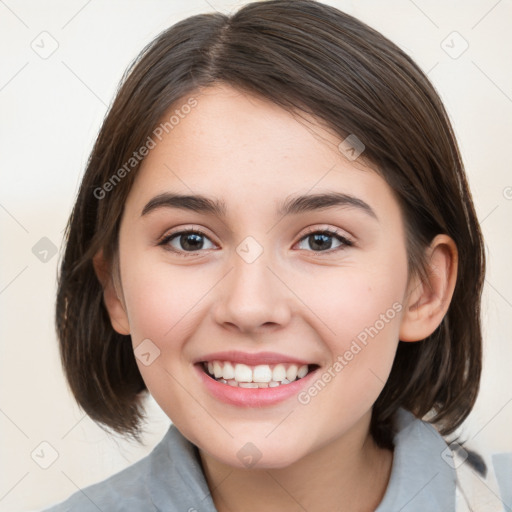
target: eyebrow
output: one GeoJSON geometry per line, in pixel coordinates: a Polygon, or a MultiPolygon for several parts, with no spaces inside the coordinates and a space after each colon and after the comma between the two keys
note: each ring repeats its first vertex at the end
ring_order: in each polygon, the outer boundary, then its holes
{"type": "MultiPolygon", "coordinates": [[[[358,209],[378,221],[378,217],[370,205],[361,199],[349,194],[334,192],[316,194],[293,196],[286,199],[277,209],[277,216],[283,216],[297,214],[325,209],[335,207],[346,207],[358,209]]],[[[141,214],[142,217],[155,210],[163,208],[174,208],[197,212],[204,214],[211,214],[221,217],[225,217],[227,210],[225,203],[223,201],[206,197],[202,195],[185,195],[173,193],[162,193],[151,199],[144,207],[141,214]]]]}

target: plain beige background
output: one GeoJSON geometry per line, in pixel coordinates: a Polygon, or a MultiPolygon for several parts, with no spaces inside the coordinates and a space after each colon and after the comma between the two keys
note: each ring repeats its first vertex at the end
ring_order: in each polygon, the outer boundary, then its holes
{"type": "MultiPolygon", "coordinates": [[[[1,246],[0,281],[1,341],[2,345],[0,403],[1,448],[0,511],[34,511],[66,498],[80,488],[108,477],[146,455],[164,434],[170,422],[153,401],[149,401],[146,446],[134,446],[119,438],[110,438],[77,407],[69,392],[61,370],[53,324],[56,273],[64,229],[95,136],[124,69],[146,44],[169,25],[190,15],[217,10],[228,13],[245,2],[214,0],[114,0],[84,0],[35,2],[4,0],[0,2],[1,65],[0,70],[0,145],[1,165],[0,212],[1,246]]],[[[487,245],[488,268],[483,305],[485,347],[484,372],[478,404],[461,430],[469,445],[483,453],[488,463],[493,452],[512,452],[512,279],[510,226],[512,218],[512,160],[510,151],[512,131],[512,4],[511,0],[445,1],[438,0],[346,1],[327,2],[357,17],[384,33],[415,59],[437,88],[451,117],[459,141],[487,245]]]]}

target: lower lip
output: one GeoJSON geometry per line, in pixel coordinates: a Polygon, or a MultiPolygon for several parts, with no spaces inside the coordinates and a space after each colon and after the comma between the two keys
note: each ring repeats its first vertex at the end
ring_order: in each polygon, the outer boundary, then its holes
{"type": "Polygon", "coordinates": [[[214,397],[223,402],[240,407],[257,407],[270,406],[283,401],[299,393],[303,388],[307,386],[318,369],[313,370],[304,377],[291,383],[271,388],[243,388],[221,383],[206,374],[202,367],[202,363],[195,365],[196,370],[207,389],[214,397]]]}

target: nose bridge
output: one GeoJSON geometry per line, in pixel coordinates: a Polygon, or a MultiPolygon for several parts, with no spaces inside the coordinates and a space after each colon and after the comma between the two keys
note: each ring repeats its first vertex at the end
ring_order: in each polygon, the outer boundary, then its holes
{"type": "Polygon", "coordinates": [[[290,308],[288,290],[270,269],[273,265],[270,250],[266,250],[254,239],[247,237],[237,248],[230,261],[232,269],[226,277],[216,306],[216,322],[224,324],[233,324],[243,331],[255,330],[265,325],[281,326],[288,322],[290,317],[290,308]]]}

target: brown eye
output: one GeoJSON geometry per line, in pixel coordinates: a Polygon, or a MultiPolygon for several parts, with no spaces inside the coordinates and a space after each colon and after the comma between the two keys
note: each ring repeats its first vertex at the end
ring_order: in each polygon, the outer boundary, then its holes
{"type": "Polygon", "coordinates": [[[343,249],[344,247],[353,245],[352,241],[334,231],[327,230],[324,230],[311,233],[302,238],[298,245],[305,242],[309,249],[302,247],[298,248],[314,251],[312,252],[320,252],[343,249]]]}
{"type": "Polygon", "coordinates": [[[189,230],[187,231],[183,231],[171,234],[165,237],[159,244],[172,251],[178,253],[182,253],[199,251],[203,249],[211,249],[216,247],[205,234],[199,231],[189,230]]]}

